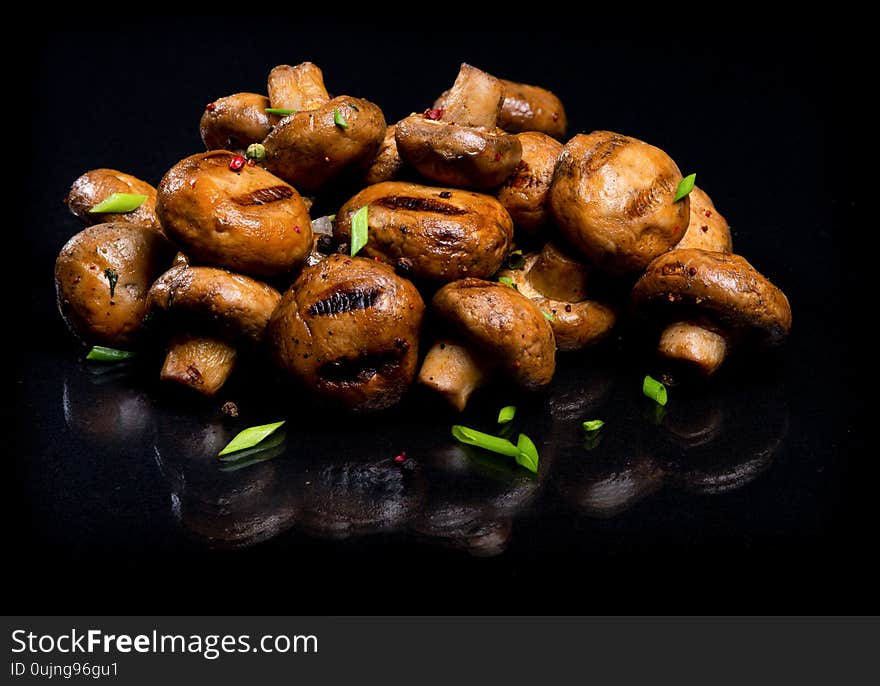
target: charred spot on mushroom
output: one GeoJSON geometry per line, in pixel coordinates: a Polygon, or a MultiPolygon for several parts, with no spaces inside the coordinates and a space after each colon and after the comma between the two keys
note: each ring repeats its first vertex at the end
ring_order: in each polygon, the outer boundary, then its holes
{"type": "Polygon", "coordinates": [[[346,358],[334,360],[326,363],[319,368],[318,373],[322,378],[329,382],[342,384],[349,383],[361,383],[379,374],[387,376],[393,375],[401,363],[400,359],[397,355],[390,353],[364,355],[353,359],[346,358]]]}
{"type": "Polygon", "coordinates": [[[237,204],[243,206],[264,205],[293,197],[295,190],[287,185],[278,185],[270,187],[257,189],[250,192],[233,197],[232,201],[237,204]]]}
{"type": "MultiPolygon", "coordinates": [[[[373,203],[392,210],[402,209],[419,212],[429,212],[453,216],[458,215],[467,214],[468,210],[451,205],[447,203],[441,203],[429,197],[413,197],[388,195],[377,199],[373,203]]],[[[446,197],[452,197],[450,192],[446,197]]]]}
{"type": "Polygon", "coordinates": [[[331,296],[318,301],[309,307],[308,313],[313,316],[320,316],[335,315],[356,310],[372,308],[380,294],[380,289],[373,289],[358,289],[334,292],[331,296]]]}

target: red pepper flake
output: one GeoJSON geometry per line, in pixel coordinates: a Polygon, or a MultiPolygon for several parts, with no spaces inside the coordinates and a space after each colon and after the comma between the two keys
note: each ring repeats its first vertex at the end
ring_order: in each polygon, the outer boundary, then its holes
{"type": "Polygon", "coordinates": [[[295,225],[297,226],[294,226],[294,231],[297,233],[301,233],[301,229],[299,225],[295,225]]]}
{"type": "Polygon", "coordinates": [[[554,122],[557,122],[559,117],[558,113],[554,112],[552,115],[552,118],[554,122]]]}
{"type": "Polygon", "coordinates": [[[513,362],[512,366],[517,369],[520,368],[521,364],[519,360],[513,362]]]}
{"type": "Polygon", "coordinates": [[[229,163],[229,169],[237,172],[242,170],[246,163],[246,159],[242,156],[236,155],[232,157],[229,163]]]}
{"type": "Polygon", "coordinates": [[[707,225],[703,225],[700,227],[703,232],[708,232],[709,228],[707,225]]]}
{"type": "Polygon", "coordinates": [[[444,108],[427,108],[423,113],[423,117],[430,120],[440,120],[444,112],[444,108]]]}
{"type": "Polygon", "coordinates": [[[376,256],[372,259],[374,259],[374,261],[381,262],[381,261],[380,257],[376,256]]]}
{"type": "Polygon", "coordinates": [[[205,109],[209,112],[213,112],[216,108],[216,104],[213,102],[211,102],[207,104],[205,109]]]}
{"type": "Polygon", "coordinates": [[[406,461],[407,455],[406,451],[402,451],[401,453],[393,458],[394,462],[398,464],[401,464],[406,461]]]}
{"type": "Polygon", "coordinates": [[[349,259],[346,259],[344,262],[344,264],[348,265],[352,263],[353,262],[349,259]]]}
{"type": "Polygon", "coordinates": [[[496,162],[500,161],[501,157],[500,153],[496,153],[494,158],[496,162]]]}
{"type": "Polygon", "coordinates": [[[707,217],[711,217],[712,213],[711,210],[706,210],[705,212],[705,216],[707,217]]]}
{"type": "Polygon", "coordinates": [[[673,227],[673,233],[677,233],[679,230],[679,225],[678,227],[677,225],[673,227]]]}

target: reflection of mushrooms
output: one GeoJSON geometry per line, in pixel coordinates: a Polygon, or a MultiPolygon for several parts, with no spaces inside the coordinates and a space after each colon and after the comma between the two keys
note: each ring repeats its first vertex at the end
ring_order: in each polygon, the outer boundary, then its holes
{"type": "Polygon", "coordinates": [[[369,258],[379,258],[392,264],[404,261],[413,277],[436,281],[450,281],[468,276],[487,277],[495,273],[508,254],[513,236],[513,227],[509,215],[493,197],[469,191],[438,188],[403,182],[386,182],[368,187],[353,197],[339,210],[335,232],[339,243],[350,243],[351,217],[361,207],[368,206],[368,241],[359,254],[369,258]]]}
{"type": "Polygon", "coordinates": [[[540,310],[532,301],[505,285],[469,278],[447,284],[436,293],[432,302],[434,313],[450,327],[453,338],[438,340],[427,354],[419,374],[419,382],[443,395],[458,411],[463,410],[472,392],[496,369],[526,390],[535,390],[546,386],[552,378],[555,368],[555,346],[552,329],[540,310]]]}
{"type": "Polygon", "coordinates": [[[120,378],[109,372],[105,375],[114,377],[106,379],[104,374],[97,375],[89,368],[81,366],[71,368],[63,377],[62,404],[65,422],[70,430],[85,438],[89,444],[105,447],[136,443],[146,435],[152,424],[151,406],[147,394],[132,383],[129,374],[122,374],[120,378]]]}
{"type": "Polygon", "coordinates": [[[169,266],[175,250],[160,233],[148,227],[122,222],[115,222],[88,227],[71,238],[62,249],[55,262],[55,280],[58,308],[69,329],[86,344],[97,344],[120,348],[128,348],[136,344],[146,312],[146,296],[152,282],[169,266]]]}
{"type": "Polygon", "coordinates": [[[283,118],[263,141],[266,152],[265,163],[268,169],[303,191],[316,191],[333,179],[341,175],[365,171],[375,157],[386,131],[386,123],[381,110],[373,102],[349,96],[340,96],[331,100],[323,87],[315,78],[314,65],[306,63],[297,67],[276,67],[272,72],[276,77],[269,87],[284,93],[277,96],[280,101],[300,104],[305,108],[283,118]],[[293,77],[289,70],[299,73],[293,77]]]}
{"type": "Polygon", "coordinates": [[[464,63],[454,84],[447,97],[445,108],[441,111],[427,113],[423,115],[414,114],[400,121],[396,127],[396,142],[401,157],[422,175],[443,184],[480,189],[497,187],[512,173],[521,160],[522,149],[519,139],[495,127],[502,100],[502,87],[500,82],[492,76],[464,63]]]}
{"type": "Polygon", "coordinates": [[[591,270],[589,266],[567,254],[555,243],[547,242],[539,254],[527,256],[522,269],[511,269],[501,272],[501,276],[509,277],[520,293],[536,303],[539,308],[552,316],[550,322],[558,350],[569,351],[580,350],[601,340],[610,332],[616,321],[616,313],[611,307],[594,300],[587,300],[587,284],[591,270]]]}
{"type": "Polygon", "coordinates": [[[311,225],[308,212],[299,194],[294,188],[260,167],[245,165],[233,170],[237,161],[234,154],[225,150],[192,155],[179,162],[166,173],[159,186],[157,208],[163,227],[193,260],[259,276],[272,276],[288,272],[306,259],[311,247],[311,225]]]}
{"type": "Polygon", "coordinates": [[[497,197],[510,214],[515,224],[531,234],[538,234],[551,220],[549,205],[547,201],[556,163],[562,149],[562,144],[546,135],[538,132],[525,132],[517,135],[522,147],[522,159],[514,172],[498,190],[497,197]]]}
{"type": "Polygon", "coordinates": [[[238,93],[215,100],[206,107],[200,122],[200,132],[202,140],[207,150],[228,150],[243,153],[251,143],[260,143],[271,131],[273,123],[279,120],[277,116],[268,114],[265,109],[269,107],[269,99],[262,95],[251,93],[238,93]]]}
{"type": "Polygon", "coordinates": [[[421,296],[411,282],[396,275],[391,267],[371,260],[335,254],[304,270],[284,296],[271,321],[269,328],[270,343],[276,364],[295,379],[324,398],[337,402],[351,409],[364,411],[384,409],[398,402],[415,376],[418,354],[418,337],[424,306],[421,296]]]}
{"type": "Polygon", "coordinates": [[[732,241],[730,228],[726,220],[717,210],[708,194],[695,185],[689,195],[690,209],[690,218],[687,231],[681,240],[675,247],[676,249],[695,248],[712,251],[728,253],[732,251],[732,241]]]}
{"type": "Polygon", "coordinates": [[[364,183],[373,184],[393,180],[398,177],[403,166],[403,162],[398,151],[395,137],[396,125],[391,125],[386,128],[385,136],[379,150],[364,177],[364,183]]]}
{"type": "Polygon", "coordinates": [[[104,223],[117,221],[149,226],[161,231],[161,226],[156,213],[156,190],[152,185],[124,172],[103,168],[88,171],[73,182],[66,201],[71,213],[88,224],[104,223]],[[133,211],[124,213],[90,213],[91,209],[114,193],[138,194],[147,196],[145,201],[133,211]]]}
{"type": "Polygon", "coordinates": [[[212,396],[222,387],[232,370],[236,356],[236,344],[243,342],[255,345],[261,343],[270,317],[280,299],[280,294],[272,288],[248,277],[209,267],[184,267],[178,266],[163,274],[149,291],[150,307],[173,316],[175,328],[181,327],[183,331],[171,340],[161,373],[162,380],[181,384],[207,396],[212,396]]]}
{"type": "Polygon", "coordinates": [[[564,235],[598,267],[614,273],[640,271],[653,259],[673,247],[682,237],[688,226],[689,214],[689,198],[673,202],[682,175],[673,160],[661,150],[636,139],[609,132],[599,131],[588,135],[578,134],[565,145],[559,158],[550,192],[550,208],[564,235]]]}
{"type": "Polygon", "coordinates": [[[696,370],[705,375],[711,375],[723,362],[730,344],[749,336],[767,344],[779,344],[787,335],[791,326],[791,310],[786,296],[741,256],[694,249],[673,250],[655,259],[634,287],[632,295],[634,305],[648,315],[666,313],[662,320],[673,323],[664,329],[658,348],[659,354],[665,359],[696,370]]]}

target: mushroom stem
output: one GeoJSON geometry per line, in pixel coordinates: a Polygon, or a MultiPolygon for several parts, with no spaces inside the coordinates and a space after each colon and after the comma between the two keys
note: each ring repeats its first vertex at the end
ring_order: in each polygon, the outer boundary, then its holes
{"type": "Polygon", "coordinates": [[[271,108],[292,109],[297,112],[317,109],[330,100],[329,94],[324,86],[322,70],[311,62],[305,62],[296,66],[280,65],[273,68],[268,77],[268,92],[271,108]]]}
{"type": "Polygon", "coordinates": [[[473,354],[468,348],[449,340],[438,340],[428,352],[421,367],[418,378],[419,382],[443,395],[456,410],[463,411],[470,396],[486,379],[489,371],[487,363],[473,354]]]}
{"type": "Polygon", "coordinates": [[[171,340],[160,375],[161,380],[174,382],[192,389],[208,397],[213,396],[225,383],[232,371],[237,355],[236,349],[228,343],[218,338],[187,334],[179,334],[171,340]]]}
{"type": "Polygon", "coordinates": [[[489,74],[467,64],[462,64],[455,82],[446,97],[441,120],[462,126],[483,127],[489,129],[495,129],[504,96],[504,89],[500,80],[489,74]]]}
{"type": "Polygon", "coordinates": [[[709,376],[715,372],[722,363],[726,355],[727,349],[727,340],[721,335],[691,322],[676,322],[667,326],[661,334],[658,351],[661,356],[667,359],[685,363],[696,369],[705,376],[709,376]]]}

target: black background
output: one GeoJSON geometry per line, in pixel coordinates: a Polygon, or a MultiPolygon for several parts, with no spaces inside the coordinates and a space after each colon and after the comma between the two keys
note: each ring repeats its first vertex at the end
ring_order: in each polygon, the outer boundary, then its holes
{"type": "Polygon", "coordinates": [[[27,612],[314,613],[862,612],[871,572],[864,559],[872,528],[863,499],[870,485],[856,473],[867,454],[852,432],[850,391],[856,374],[844,312],[858,277],[842,270],[842,241],[854,224],[854,200],[841,171],[849,168],[850,143],[838,139],[845,54],[829,56],[827,35],[727,32],[695,24],[672,31],[633,27],[608,31],[431,32],[356,24],[250,20],[239,18],[89,24],[96,30],[56,30],[34,36],[30,105],[20,116],[31,124],[28,216],[13,217],[31,268],[21,295],[29,326],[15,359],[16,391],[5,411],[12,428],[13,515],[9,520],[13,611],[27,612]],[[546,86],[561,96],[569,113],[570,133],[604,128],[632,135],[663,148],[708,191],[734,228],[734,247],[788,293],[794,312],[794,334],[777,362],[793,417],[780,464],[749,488],[688,511],[691,502],[664,495],[610,523],[595,525],[560,515],[523,521],[506,555],[486,561],[397,539],[341,545],[298,536],[229,555],[182,546],[130,494],[162,487],[148,465],[107,468],[115,456],[87,454],[76,443],[64,444],[57,422],[58,380],[78,353],[54,310],[51,275],[54,256],[79,226],[60,203],[71,181],[86,169],[113,166],[155,183],[173,162],[201,149],[197,122],[207,101],[237,91],[263,92],[270,67],[307,60],[320,64],[330,91],[370,98],[382,107],[389,122],[427,106],[453,80],[460,62],[467,61],[499,76],[546,86]],[[97,463],[101,478],[90,479],[72,465],[97,463]]]}

